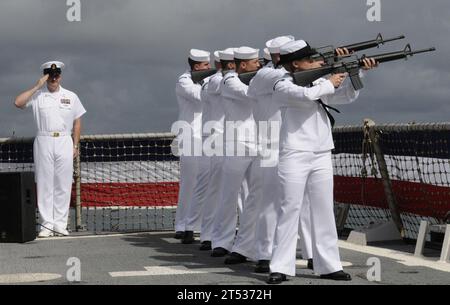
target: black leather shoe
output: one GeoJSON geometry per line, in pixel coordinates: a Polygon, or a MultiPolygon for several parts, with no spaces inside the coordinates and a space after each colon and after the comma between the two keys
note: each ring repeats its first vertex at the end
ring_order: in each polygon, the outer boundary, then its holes
{"type": "Polygon", "coordinates": [[[243,263],[247,261],[247,258],[244,256],[236,252],[232,252],[229,257],[225,259],[224,263],[228,265],[231,265],[243,263]]]}
{"type": "Polygon", "coordinates": [[[255,273],[269,273],[270,271],[270,261],[268,260],[259,260],[255,268],[255,273]]]}
{"type": "Polygon", "coordinates": [[[212,257],[222,257],[228,254],[229,252],[225,249],[221,247],[216,247],[218,248],[214,248],[211,254],[212,257]]]}
{"type": "Polygon", "coordinates": [[[314,270],[313,259],[308,259],[307,266],[308,269],[313,270],[314,270]]]}
{"type": "Polygon", "coordinates": [[[352,280],[351,276],[347,273],[346,274],[343,270],[332,273],[323,275],[320,275],[320,278],[323,279],[328,279],[338,281],[348,281],[352,280]]]}
{"type": "Polygon", "coordinates": [[[195,239],[194,238],[194,232],[192,231],[186,231],[183,233],[185,233],[183,238],[182,241],[183,244],[191,244],[193,243],[195,239]]]}
{"type": "Polygon", "coordinates": [[[211,241],[203,241],[199,249],[199,250],[204,251],[211,250],[212,248],[211,241]]]}
{"type": "Polygon", "coordinates": [[[286,277],[286,275],[281,273],[271,273],[268,278],[267,283],[270,284],[278,284],[282,283],[282,282],[287,280],[286,277]]]}
{"type": "Polygon", "coordinates": [[[177,231],[174,236],[175,239],[183,239],[185,234],[185,232],[183,231],[177,231]]]}

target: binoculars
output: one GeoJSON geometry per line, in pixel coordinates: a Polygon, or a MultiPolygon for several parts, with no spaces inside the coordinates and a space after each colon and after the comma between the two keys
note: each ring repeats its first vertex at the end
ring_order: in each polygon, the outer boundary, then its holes
{"type": "Polygon", "coordinates": [[[44,69],[43,73],[44,75],[48,74],[49,76],[49,78],[57,78],[61,73],[61,69],[59,68],[54,69],[50,68],[46,69],[44,69]]]}

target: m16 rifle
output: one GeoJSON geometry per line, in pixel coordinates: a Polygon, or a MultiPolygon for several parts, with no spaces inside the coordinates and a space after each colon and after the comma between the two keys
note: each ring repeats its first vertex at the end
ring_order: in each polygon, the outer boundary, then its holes
{"type": "MultiPolygon", "coordinates": [[[[380,32],[375,39],[356,43],[351,44],[338,47],[339,48],[345,48],[351,53],[378,47],[392,41],[400,40],[406,37],[403,35],[387,39],[384,39],[380,32]]],[[[327,65],[332,65],[340,59],[336,52],[336,47],[330,45],[313,49],[318,53],[310,58],[317,60],[319,59],[324,60],[327,65]]],[[[256,75],[257,71],[253,72],[243,73],[239,75],[240,80],[245,84],[248,85],[253,77],[256,75]]]]}
{"type": "MultiPolygon", "coordinates": [[[[238,76],[242,83],[246,84],[248,86],[252,78],[257,74],[258,70],[255,70],[257,71],[242,73],[238,75],[240,76],[238,76]]],[[[264,67],[265,65],[264,58],[259,58],[260,68],[264,67]]]]}
{"type": "Polygon", "coordinates": [[[257,71],[242,73],[238,75],[238,76],[242,83],[246,84],[248,86],[255,75],[257,74],[258,70],[257,71]]]}
{"type": "Polygon", "coordinates": [[[206,69],[208,70],[193,71],[192,70],[191,75],[193,82],[197,84],[204,80],[206,78],[217,73],[217,70],[215,69],[206,69]]]}
{"type": "Polygon", "coordinates": [[[316,48],[314,49],[318,53],[311,58],[315,59],[323,59],[328,66],[334,63],[340,59],[336,52],[337,47],[342,49],[345,48],[351,53],[378,47],[385,44],[389,42],[400,40],[406,37],[403,35],[387,39],[384,39],[380,32],[375,39],[367,41],[346,45],[338,47],[331,46],[327,46],[316,48]]]}
{"type": "MultiPolygon", "coordinates": [[[[192,71],[191,74],[193,82],[197,84],[204,80],[206,78],[217,73],[217,70],[215,69],[208,69],[206,70],[196,71],[192,71]]],[[[259,58],[258,60],[260,63],[260,67],[264,66],[264,58],[259,58]]],[[[242,73],[245,74],[252,74],[251,78],[249,79],[247,85],[248,85],[251,79],[256,73],[257,71],[253,72],[247,73],[242,73]]]]}
{"type": "Polygon", "coordinates": [[[294,79],[294,83],[300,86],[308,86],[316,80],[326,75],[340,73],[348,73],[355,91],[363,88],[363,84],[359,76],[359,71],[364,65],[363,59],[370,58],[374,59],[377,63],[381,63],[405,59],[411,56],[421,53],[431,52],[436,50],[434,47],[415,51],[412,50],[409,44],[402,51],[392,52],[368,56],[364,55],[360,57],[356,55],[352,55],[341,57],[338,61],[331,65],[327,65],[319,68],[292,73],[294,79]]]}

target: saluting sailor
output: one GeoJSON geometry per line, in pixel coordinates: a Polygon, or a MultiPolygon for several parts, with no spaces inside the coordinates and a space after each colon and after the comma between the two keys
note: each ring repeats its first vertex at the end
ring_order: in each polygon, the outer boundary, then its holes
{"type": "MultiPolygon", "coordinates": [[[[280,136],[280,148],[278,172],[282,188],[282,195],[278,213],[278,217],[268,283],[277,284],[287,279],[286,275],[295,276],[297,228],[306,190],[310,199],[311,233],[314,262],[314,271],[323,278],[335,280],[351,280],[351,276],[342,270],[337,242],[337,236],[333,206],[333,173],[331,151],[334,147],[331,129],[333,119],[328,109],[330,104],[342,104],[354,102],[360,92],[354,90],[344,73],[331,75],[328,79],[320,78],[309,87],[304,87],[294,84],[290,73],[318,68],[324,64],[323,60],[315,60],[310,57],[317,53],[303,40],[288,42],[280,48],[280,62],[286,75],[274,84],[274,99],[281,107],[282,122],[280,136]]],[[[376,65],[373,59],[365,59],[365,69],[370,69],[376,65]]]]}
{"type": "MultiPolygon", "coordinates": [[[[202,137],[201,129],[202,123],[202,114],[201,93],[202,83],[193,83],[191,72],[206,70],[210,68],[210,53],[206,51],[195,49],[191,49],[189,54],[188,61],[191,71],[187,71],[180,76],[176,85],[176,93],[179,110],[178,120],[183,122],[189,125],[191,135],[188,139],[184,134],[182,146],[187,145],[191,147],[197,141],[201,143],[202,137]]],[[[193,198],[193,191],[196,186],[196,179],[192,179],[197,175],[198,165],[198,156],[195,156],[195,151],[191,150],[189,155],[180,155],[180,186],[177,210],[176,209],[175,229],[176,231],[175,238],[184,239],[187,230],[187,240],[193,239],[193,232],[197,225],[196,223],[193,227],[187,227],[187,218],[193,198]]]]}
{"type": "Polygon", "coordinates": [[[44,76],[40,78],[34,87],[16,97],[15,104],[18,108],[32,108],[37,129],[37,135],[35,139],[33,148],[37,189],[38,206],[42,223],[42,227],[38,236],[42,238],[57,235],[69,235],[67,228],[73,176],[73,159],[77,157],[81,128],[81,117],[86,111],[76,94],[61,87],[61,74],[64,64],[58,61],[50,61],[41,66],[44,76]]]}

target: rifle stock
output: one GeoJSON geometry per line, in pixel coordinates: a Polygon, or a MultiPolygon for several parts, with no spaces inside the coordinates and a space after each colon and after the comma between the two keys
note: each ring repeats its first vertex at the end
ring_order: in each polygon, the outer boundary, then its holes
{"type": "Polygon", "coordinates": [[[242,83],[246,84],[248,86],[253,77],[257,74],[258,71],[255,71],[251,72],[243,73],[239,74],[239,79],[240,79],[242,83]]]}
{"type": "Polygon", "coordinates": [[[316,80],[335,71],[335,67],[331,66],[326,66],[320,68],[303,71],[293,73],[292,75],[294,80],[294,83],[300,86],[307,86],[314,82],[316,80]]]}
{"type": "Polygon", "coordinates": [[[192,71],[191,74],[192,79],[195,84],[199,83],[206,78],[217,73],[217,70],[215,69],[208,69],[206,70],[196,71],[192,71]]]}

